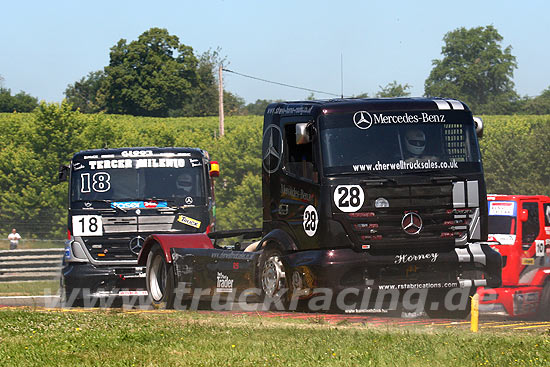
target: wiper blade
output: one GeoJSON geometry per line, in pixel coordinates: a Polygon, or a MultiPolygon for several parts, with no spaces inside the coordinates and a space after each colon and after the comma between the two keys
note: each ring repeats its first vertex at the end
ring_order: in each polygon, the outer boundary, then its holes
{"type": "Polygon", "coordinates": [[[127,210],[118,206],[114,205],[112,200],[102,199],[93,199],[89,200],[76,200],[73,202],[96,202],[105,203],[109,204],[109,208],[116,209],[117,209],[125,213],[127,213],[127,210]]]}
{"type": "Polygon", "coordinates": [[[368,185],[382,185],[385,183],[389,182],[396,183],[396,180],[380,175],[370,172],[362,172],[373,178],[374,179],[367,179],[359,181],[368,185]]]}

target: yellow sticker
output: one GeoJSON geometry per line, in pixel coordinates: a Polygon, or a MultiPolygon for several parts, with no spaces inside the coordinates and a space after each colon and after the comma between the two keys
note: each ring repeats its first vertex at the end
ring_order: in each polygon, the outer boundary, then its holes
{"type": "Polygon", "coordinates": [[[197,220],[180,214],[177,220],[179,222],[190,226],[196,228],[200,228],[201,223],[202,222],[197,220]]]}
{"type": "Polygon", "coordinates": [[[535,264],[535,260],[532,258],[523,258],[522,261],[522,265],[533,265],[535,264]]]}

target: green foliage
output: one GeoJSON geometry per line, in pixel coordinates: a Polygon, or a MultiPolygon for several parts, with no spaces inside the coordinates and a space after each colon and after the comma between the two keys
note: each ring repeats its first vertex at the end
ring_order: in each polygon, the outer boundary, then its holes
{"type": "Polygon", "coordinates": [[[191,47],[180,43],[178,37],[168,33],[166,29],[152,28],[138,37],[138,40],[128,43],[123,38],[111,49],[109,66],[105,67],[106,78],[100,91],[108,113],[148,116],[168,116],[170,110],[181,108],[190,102],[198,84],[197,68],[198,62],[191,47]]]}
{"type": "Polygon", "coordinates": [[[26,93],[22,91],[12,96],[10,89],[0,88],[0,112],[30,112],[38,106],[38,102],[37,98],[33,97],[26,93]]]}
{"type": "Polygon", "coordinates": [[[103,107],[98,100],[98,93],[105,79],[105,75],[103,71],[96,71],[94,72],[90,72],[87,77],[82,78],[73,84],[69,85],[65,91],[65,95],[68,103],[72,104],[73,108],[79,110],[84,113],[93,113],[101,111],[103,107]]]}
{"type": "Polygon", "coordinates": [[[263,116],[266,108],[269,104],[275,102],[272,100],[257,99],[254,103],[249,103],[251,104],[246,105],[246,114],[250,115],[254,115],[263,116]]]}
{"type": "Polygon", "coordinates": [[[425,83],[425,95],[430,96],[435,96],[456,98],[466,102],[475,113],[501,114],[514,112],[514,102],[518,99],[512,79],[514,70],[517,66],[516,59],[511,53],[511,45],[503,49],[500,44],[503,38],[493,26],[487,26],[468,29],[460,28],[447,33],[444,37],[445,44],[442,48],[443,59],[431,61],[434,67],[425,83]]]}
{"type": "Polygon", "coordinates": [[[546,88],[539,96],[532,98],[526,98],[523,102],[521,108],[521,112],[527,114],[543,115],[550,114],[550,87],[546,88]]]}
{"type": "Polygon", "coordinates": [[[484,136],[480,143],[488,192],[504,194],[545,195],[550,195],[550,150],[547,145],[550,140],[550,115],[543,116],[493,116],[485,118],[484,136]]]}
{"type": "Polygon", "coordinates": [[[410,96],[410,92],[407,91],[412,87],[408,84],[403,85],[396,82],[398,81],[394,81],[389,83],[384,87],[380,86],[380,91],[376,95],[376,97],[380,98],[401,97],[405,97],[410,96]]]}

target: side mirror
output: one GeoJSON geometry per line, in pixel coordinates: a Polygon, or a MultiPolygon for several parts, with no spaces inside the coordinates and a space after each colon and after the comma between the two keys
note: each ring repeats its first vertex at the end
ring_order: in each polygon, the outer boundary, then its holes
{"type": "Polygon", "coordinates": [[[60,165],[58,173],[58,181],[60,182],[64,182],[68,180],[69,167],[65,165],[60,165]]]}
{"type": "Polygon", "coordinates": [[[519,216],[519,220],[522,222],[526,222],[528,218],[528,210],[526,209],[522,209],[519,216]]]}
{"type": "Polygon", "coordinates": [[[210,177],[219,177],[220,170],[219,167],[219,163],[216,161],[210,161],[210,168],[209,173],[210,177]]]}
{"type": "Polygon", "coordinates": [[[297,123],[296,126],[296,144],[299,145],[310,143],[311,139],[310,140],[310,135],[308,131],[308,123],[297,123]]]}
{"type": "Polygon", "coordinates": [[[483,120],[479,117],[474,116],[473,118],[476,131],[479,140],[480,139],[483,137],[483,120]]]}

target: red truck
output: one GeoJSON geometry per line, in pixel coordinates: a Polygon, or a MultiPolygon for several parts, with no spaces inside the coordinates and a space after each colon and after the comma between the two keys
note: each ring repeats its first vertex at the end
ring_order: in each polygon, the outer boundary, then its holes
{"type": "Polygon", "coordinates": [[[480,298],[480,312],[488,312],[508,315],[514,317],[538,317],[544,319],[550,319],[550,197],[546,196],[502,195],[488,195],[489,240],[496,242],[492,247],[502,255],[503,262],[502,277],[502,287],[493,289],[484,288],[479,290],[480,298]]]}

